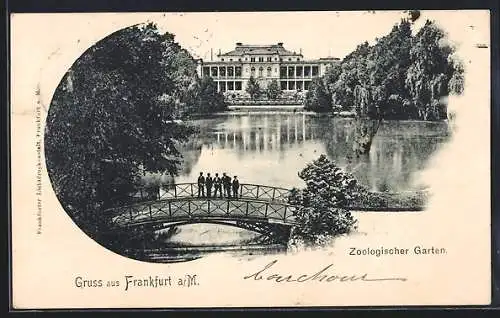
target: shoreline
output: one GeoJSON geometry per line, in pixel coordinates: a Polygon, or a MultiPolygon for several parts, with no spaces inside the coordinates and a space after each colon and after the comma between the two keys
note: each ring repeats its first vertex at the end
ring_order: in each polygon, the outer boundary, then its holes
{"type": "MultiPolygon", "coordinates": [[[[273,109],[259,109],[254,108],[246,110],[230,110],[222,112],[218,112],[203,114],[191,114],[189,119],[185,122],[192,120],[208,119],[220,116],[228,116],[235,115],[237,116],[244,115],[305,115],[317,117],[330,118],[352,119],[356,119],[356,115],[351,112],[327,113],[321,113],[299,109],[301,110],[273,109]]],[[[404,122],[427,123],[435,123],[446,122],[451,123],[450,119],[433,120],[411,119],[387,119],[383,118],[381,122],[404,122]]],[[[377,120],[365,117],[360,119],[373,120],[377,120]]]]}

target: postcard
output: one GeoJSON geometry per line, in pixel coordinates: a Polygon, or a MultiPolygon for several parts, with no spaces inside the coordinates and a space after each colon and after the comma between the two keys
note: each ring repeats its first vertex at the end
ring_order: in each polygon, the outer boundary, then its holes
{"type": "Polygon", "coordinates": [[[12,292],[14,309],[240,307],[488,305],[491,301],[490,80],[490,14],[488,10],[410,10],[402,11],[202,12],[11,14],[11,103],[10,107],[12,292]]]}

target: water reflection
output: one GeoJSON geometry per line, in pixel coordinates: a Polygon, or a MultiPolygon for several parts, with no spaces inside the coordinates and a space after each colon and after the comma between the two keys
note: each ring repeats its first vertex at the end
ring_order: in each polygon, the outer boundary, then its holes
{"type": "Polygon", "coordinates": [[[353,119],[321,117],[291,113],[287,114],[266,114],[228,115],[193,121],[192,124],[197,126],[200,132],[180,149],[185,158],[180,174],[174,182],[195,182],[199,171],[226,173],[237,175],[241,182],[267,184],[284,187],[302,186],[302,182],[297,174],[306,164],[324,153],[344,168],[353,173],[359,181],[374,191],[399,191],[412,190],[425,186],[412,183],[415,172],[424,168],[430,157],[440,145],[447,140],[449,133],[447,122],[382,122],[373,140],[369,154],[358,156],[356,152],[356,143],[359,138],[360,123],[353,119]]]}

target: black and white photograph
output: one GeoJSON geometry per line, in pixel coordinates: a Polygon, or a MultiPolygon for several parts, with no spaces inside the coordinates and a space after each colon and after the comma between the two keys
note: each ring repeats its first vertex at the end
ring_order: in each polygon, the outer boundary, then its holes
{"type": "MultiPolygon", "coordinates": [[[[489,168],[490,51],[489,14],[487,10],[396,10],[390,11],[232,12],[192,12],[13,15],[12,20],[12,88],[21,92],[12,94],[12,118],[13,160],[13,234],[19,257],[14,264],[32,253],[43,256],[42,266],[61,261],[46,277],[61,271],[55,282],[69,307],[122,306],[127,300],[118,294],[106,299],[106,292],[141,293],[147,307],[263,305],[252,296],[278,288],[275,305],[312,305],[481,304],[489,302],[490,235],[489,168]],[[170,303],[151,293],[165,286],[183,285],[182,296],[192,292],[202,298],[218,281],[225,294],[240,283],[242,292],[219,302],[213,295],[190,304],[188,296],[170,303]],[[448,293],[448,284],[465,267],[477,270],[470,296],[448,293]],[[93,301],[74,300],[75,291],[91,293],[93,301]],[[181,280],[173,271],[189,268],[181,280]],[[21,193],[29,187],[36,189],[25,198],[21,193]],[[36,23],[41,31],[27,30],[36,23]]],[[[37,270],[21,264],[17,280],[21,290],[51,281],[47,277],[34,284],[23,281],[37,270]]],[[[39,306],[66,307],[53,298],[39,302],[39,306]]],[[[21,304],[38,304],[18,295],[21,304]]],[[[126,306],[141,306],[132,299],[126,306]]]]}

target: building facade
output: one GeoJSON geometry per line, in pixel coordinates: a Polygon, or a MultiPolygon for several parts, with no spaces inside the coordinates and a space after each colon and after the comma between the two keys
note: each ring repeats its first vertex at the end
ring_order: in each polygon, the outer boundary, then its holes
{"type": "Polygon", "coordinates": [[[323,75],[328,67],[332,64],[341,62],[338,58],[322,58],[315,60],[306,60],[301,53],[292,52],[284,48],[283,43],[271,45],[245,45],[241,43],[236,43],[235,49],[229,52],[217,54],[215,61],[206,61],[199,60],[198,67],[198,72],[200,76],[210,76],[217,83],[218,91],[226,94],[230,94],[238,96],[247,96],[245,91],[248,80],[252,77],[256,79],[262,89],[265,89],[269,83],[273,80],[277,81],[282,92],[288,92],[293,93],[303,91],[307,91],[313,78],[323,75]]]}

